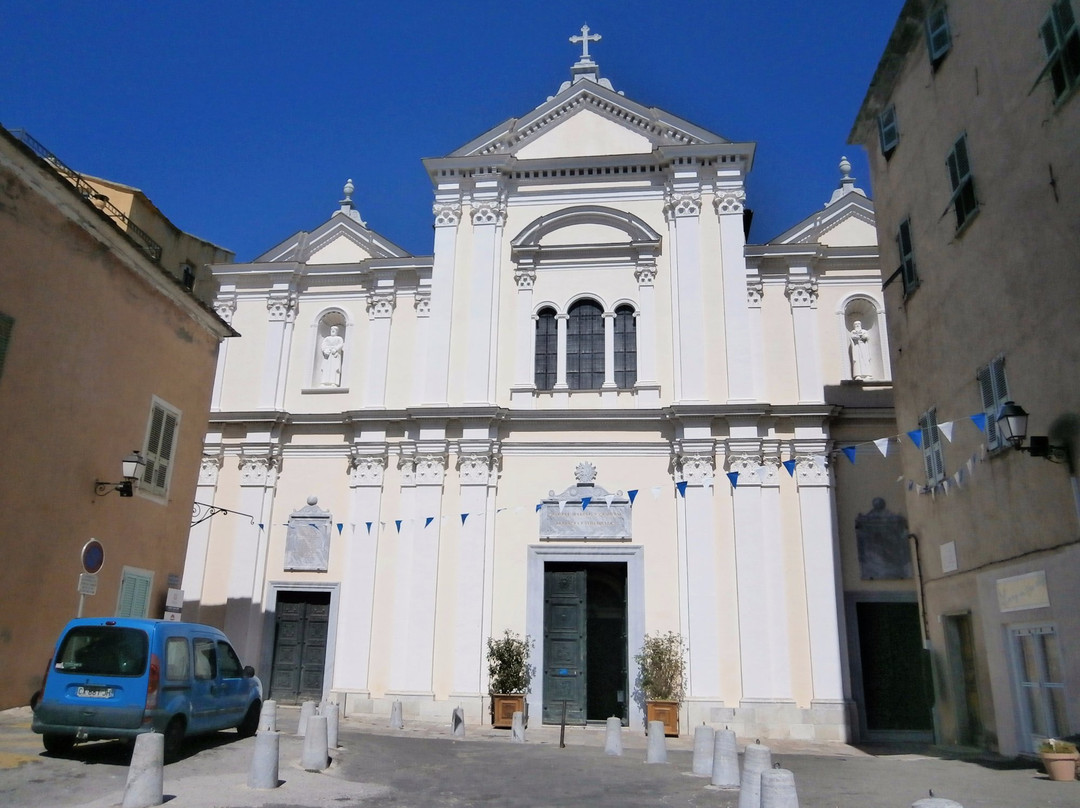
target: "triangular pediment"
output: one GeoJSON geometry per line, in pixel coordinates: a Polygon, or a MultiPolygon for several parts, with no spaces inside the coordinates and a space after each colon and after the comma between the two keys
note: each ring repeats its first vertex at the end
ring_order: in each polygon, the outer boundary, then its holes
{"type": "Polygon", "coordinates": [[[646,154],[661,146],[687,146],[729,143],[727,139],[655,107],[643,106],[593,81],[579,81],[546,101],[526,116],[511,119],[479,136],[452,153],[450,157],[513,155],[521,159],[533,159],[621,154],[646,154]]]}
{"type": "Polygon", "coordinates": [[[772,244],[805,244],[818,243],[832,247],[843,247],[877,245],[876,223],[873,202],[859,191],[850,191],[829,204],[822,210],[805,219],[767,243],[772,244]]]}
{"type": "Polygon", "coordinates": [[[354,216],[340,210],[329,220],[311,232],[300,231],[257,258],[255,262],[300,262],[314,265],[327,264],[352,264],[375,258],[408,257],[409,253],[370,229],[354,216]]]}

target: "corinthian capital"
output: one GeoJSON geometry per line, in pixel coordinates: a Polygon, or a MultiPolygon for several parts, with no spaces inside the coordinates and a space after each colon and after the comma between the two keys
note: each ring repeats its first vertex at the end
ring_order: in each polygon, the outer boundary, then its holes
{"type": "Polygon", "coordinates": [[[701,191],[679,192],[669,190],[666,201],[665,210],[670,217],[677,218],[695,216],[699,215],[701,203],[701,191]]]}
{"type": "Polygon", "coordinates": [[[715,457],[710,454],[684,454],[677,457],[677,467],[683,480],[693,485],[703,485],[705,481],[712,478],[715,474],[715,457]]]}
{"type": "Polygon", "coordinates": [[[433,213],[435,218],[434,227],[450,227],[457,226],[460,220],[461,210],[461,204],[458,202],[444,202],[433,204],[433,213]]]}
{"type": "Polygon", "coordinates": [[[796,479],[799,485],[814,486],[827,486],[830,482],[828,468],[823,455],[798,455],[795,457],[796,463],[796,479]]]}
{"type": "Polygon", "coordinates": [[[528,290],[534,287],[536,276],[536,272],[532,269],[518,268],[514,273],[514,280],[519,290],[528,290]]]}
{"type": "Polygon", "coordinates": [[[204,454],[201,460],[198,483],[199,486],[216,486],[218,481],[219,474],[222,464],[222,457],[220,453],[214,454],[204,454]]]}
{"type": "Polygon", "coordinates": [[[232,320],[237,306],[237,302],[235,294],[230,296],[220,296],[215,299],[213,305],[216,314],[225,322],[231,325],[232,320]]]}
{"type": "Polygon", "coordinates": [[[505,218],[505,201],[501,199],[474,201],[471,208],[471,218],[474,226],[485,225],[494,225],[502,223],[505,218]]]}
{"type": "Polygon", "coordinates": [[[800,278],[798,279],[789,279],[786,286],[785,293],[789,300],[792,307],[810,307],[815,304],[818,294],[818,284],[815,278],[800,278]]]}
{"type": "Polygon", "coordinates": [[[386,463],[386,458],[382,455],[361,454],[354,450],[350,457],[349,473],[350,481],[350,486],[355,487],[363,486],[372,487],[377,487],[382,485],[386,463]]]}
{"type": "Polygon", "coordinates": [[[497,456],[485,453],[467,454],[459,456],[457,464],[461,485],[477,485],[489,483],[498,469],[499,461],[497,456]]]}
{"type": "Polygon", "coordinates": [[[272,293],[267,299],[267,308],[270,321],[282,321],[291,322],[295,319],[298,300],[298,295],[294,292],[288,292],[286,293],[272,293]]]}
{"type": "Polygon", "coordinates": [[[441,455],[416,455],[415,460],[415,482],[419,485],[434,485],[443,483],[447,462],[446,457],[441,455]]]}
{"type": "Polygon", "coordinates": [[[240,480],[240,486],[258,486],[273,487],[276,483],[276,478],[280,468],[280,455],[279,451],[272,450],[265,454],[257,455],[243,455],[239,458],[240,480]]]}
{"type": "Polygon", "coordinates": [[[741,213],[743,212],[745,197],[745,190],[741,188],[717,188],[714,200],[714,206],[718,215],[741,213]]]}
{"type": "Polygon", "coordinates": [[[367,299],[367,309],[369,317],[371,320],[389,318],[394,311],[396,300],[395,294],[392,291],[388,292],[370,292],[367,299]]]}

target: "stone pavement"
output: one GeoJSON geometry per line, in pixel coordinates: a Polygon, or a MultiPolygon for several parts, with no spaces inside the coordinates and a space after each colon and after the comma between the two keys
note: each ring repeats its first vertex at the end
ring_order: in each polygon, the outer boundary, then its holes
{"type": "MultiPolygon", "coordinates": [[[[511,743],[509,731],[467,726],[465,739],[453,739],[449,724],[435,725],[406,720],[404,730],[390,730],[388,717],[355,715],[341,720],[339,748],[331,753],[333,762],[325,773],[304,772],[299,765],[303,740],[294,736],[299,710],[279,706],[281,787],[263,792],[246,786],[254,740],[237,740],[230,731],[193,744],[186,757],[164,769],[164,789],[167,808],[323,808],[327,806],[389,806],[409,808],[513,805],[517,808],[548,808],[552,806],[632,806],[674,805],[731,808],[738,805],[738,792],[713,789],[706,778],[691,777],[692,733],[668,741],[668,765],[645,765],[646,738],[640,730],[623,729],[624,756],[617,758],[604,755],[604,727],[566,728],[566,748],[559,748],[559,728],[534,726],[526,731],[526,744],[511,743]]],[[[860,749],[842,744],[772,741],[773,759],[794,772],[801,808],[866,808],[873,806],[905,808],[929,793],[953,799],[968,808],[1080,807],[1080,783],[1051,783],[1034,762],[962,755],[935,748],[860,749]]],[[[126,769],[114,760],[94,757],[91,747],[78,747],[70,759],[53,759],[40,753],[40,740],[29,732],[29,711],[0,712],[0,729],[11,729],[25,759],[7,773],[8,736],[0,731],[0,803],[11,808],[70,805],[79,808],[113,808],[121,803],[126,769]],[[53,777],[72,777],[88,786],[67,790],[68,801],[49,801],[50,778],[40,776],[46,762],[53,777]],[[18,792],[5,792],[5,777],[25,779],[18,792]],[[109,771],[92,792],[90,777],[103,777],[109,771]]]]}

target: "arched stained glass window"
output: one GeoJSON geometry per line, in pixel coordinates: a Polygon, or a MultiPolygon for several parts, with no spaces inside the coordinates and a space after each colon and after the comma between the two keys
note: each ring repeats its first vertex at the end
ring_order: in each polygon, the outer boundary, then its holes
{"type": "Polygon", "coordinates": [[[557,326],[554,309],[546,308],[539,312],[536,323],[535,362],[534,384],[538,390],[549,390],[553,389],[557,379],[558,346],[557,333],[557,326]]]}
{"type": "Polygon", "coordinates": [[[567,385],[572,390],[599,390],[604,382],[604,328],[602,307],[594,301],[584,300],[576,303],[570,308],[567,332],[567,385]]]}
{"type": "Polygon", "coordinates": [[[617,307],[614,328],[614,379],[617,387],[621,389],[628,389],[633,387],[636,382],[636,321],[632,307],[627,304],[617,307]]]}

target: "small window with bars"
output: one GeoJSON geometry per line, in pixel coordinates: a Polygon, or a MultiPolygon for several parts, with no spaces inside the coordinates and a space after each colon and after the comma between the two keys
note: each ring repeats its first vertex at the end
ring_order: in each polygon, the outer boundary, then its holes
{"type": "Polygon", "coordinates": [[[965,133],[955,143],[947,158],[947,164],[952,192],[950,204],[954,209],[956,217],[956,227],[958,231],[967,224],[978,210],[978,203],[975,191],[966,141],[965,133]]]}
{"type": "Polygon", "coordinates": [[[986,418],[987,447],[993,451],[1005,447],[1005,442],[998,429],[996,421],[997,416],[1005,402],[1009,400],[1009,396],[1004,367],[1005,363],[1003,356],[999,356],[986,365],[978,369],[977,376],[983,410],[986,418]]]}
{"type": "Polygon", "coordinates": [[[932,8],[926,19],[926,35],[929,59],[934,70],[938,68],[951,48],[951,32],[946,7],[944,3],[932,8]]]}
{"type": "Polygon", "coordinates": [[[574,304],[570,309],[567,325],[567,383],[570,390],[599,390],[604,382],[605,337],[604,332],[603,311],[599,304],[589,299],[574,304]]]}
{"type": "Polygon", "coordinates": [[[626,389],[633,388],[637,380],[636,373],[636,319],[633,309],[627,305],[617,307],[614,325],[614,358],[615,384],[620,389],[626,389]]]}
{"type": "Polygon", "coordinates": [[[883,155],[888,159],[897,147],[899,139],[898,126],[895,105],[889,105],[878,117],[880,149],[883,155]]]}
{"type": "Polygon", "coordinates": [[[1040,34],[1048,60],[1038,80],[1049,74],[1051,78],[1055,102],[1059,102],[1080,83],[1080,38],[1074,13],[1069,0],[1057,0],[1052,6],[1040,29],[1040,34]]]}
{"type": "Polygon", "coordinates": [[[141,492],[163,497],[167,496],[180,419],[180,412],[154,396],[142,455],[146,462],[139,488],[141,492]]]}
{"type": "Polygon", "coordinates": [[[538,314],[536,320],[534,366],[534,383],[537,390],[552,390],[557,380],[558,346],[556,312],[550,308],[544,308],[538,314]]]}
{"type": "Polygon", "coordinates": [[[919,417],[919,427],[921,432],[922,450],[928,484],[932,486],[944,480],[945,472],[942,443],[936,413],[936,408],[932,408],[919,417]]]}

